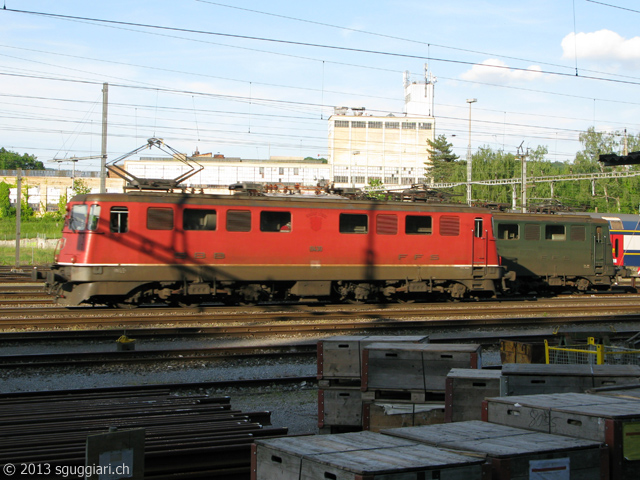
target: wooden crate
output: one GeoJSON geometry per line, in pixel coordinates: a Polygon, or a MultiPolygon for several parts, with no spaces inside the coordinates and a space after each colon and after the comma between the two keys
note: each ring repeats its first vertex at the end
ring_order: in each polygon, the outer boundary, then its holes
{"type": "Polygon", "coordinates": [[[592,365],[593,373],[593,388],[608,387],[636,384],[640,385],[640,365],[592,365]]]}
{"type": "Polygon", "coordinates": [[[445,422],[445,407],[443,403],[401,403],[379,402],[363,402],[363,429],[376,432],[386,428],[395,428],[424,425],[438,424],[445,422]]]}
{"type": "Polygon", "coordinates": [[[473,369],[461,369],[455,368],[450,371],[446,379],[445,404],[445,422],[457,422],[471,420],[480,420],[482,416],[482,403],[486,397],[500,396],[501,370],[473,369]]]}
{"type": "Polygon", "coordinates": [[[342,388],[320,389],[318,392],[318,425],[320,429],[326,426],[349,426],[362,427],[362,393],[359,387],[346,387],[342,388]]]}
{"type": "MultiPolygon", "coordinates": [[[[479,421],[467,421],[447,424],[383,430],[382,433],[417,442],[452,450],[486,456],[492,468],[492,480],[528,480],[531,473],[552,469],[554,478],[572,478],[584,480],[600,480],[608,478],[609,459],[607,447],[601,442],[574,438],[531,431],[479,421]]],[[[540,474],[535,478],[548,478],[540,474]]]]}
{"type": "Polygon", "coordinates": [[[317,367],[317,378],[333,381],[337,384],[341,381],[360,381],[361,373],[361,357],[363,348],[371,343],[389,342],[412,343],[428,343],[429,336],[335,336],[318,342],[317,367]]]}
{"type": "Polygon", "coordinates": [[[640,373],[640,366],[632,365],[600,365],[526,364],[507,364],[502,366],[503,384],[502,396],[559,393],[582,393],[595,387],[621,385],[632,383],[639,383],[640,373]]]}
{"type": "Polygon", "coordinates": [[[545,347],[544,343],[529,343],[507,340],[500,340],[500,353],[502,365],[513,363],[526,364],[545,364],[545,347]]]}
{"type": "Polygon", "coordinates": [[[620,397],[630,399],[640,400],[640,385],[619,385],[621,386],[609,387],[601,387],[592,389],[589,393],[606,396],[620,397]]]}
{"type": "Polygon", "coordinates": [[[474,344],[395,344],[375,343],[364,348],[362,356],[362,390],[410,390],[439,391],[444,393],[446,384],[446,376],[452,368],[481,368],[481,346],[474,344]]]}
{"type": "Polygon", "coordinates": [[[451,480],[477,480],[487,478],[483,459],[458,454],[426,445],[413,445],[380,449],[330,453],[303,457],[299,479],[306,480],[405,480],[413,479],[436,480],[442,479],[451,480]]]}
{"type": "Polygon", "coordinates": [[[624,480],[638,479],[640,470],[640,402],[635,399],[607,396],[569,393],[565,394],[538,395],[492,398],[486,400],[485,420],[505,425],[517,426],[534,430],[603,442],[607,444],[609,448],[611,479],[624,480]]]}
{"type": "Polygon", "coordinates": [[[358,432],[332,435],[320,435],[296,437],[284,437],[261,440],[256,440],[252,446],[251,465],[251,479],[256,480],[299,480],[300,472],[303,458],[321,454],[337,452],[353,452],[361,450],[371,450],[414,445],[415,443],[403,439],[386,436],[370,432],[358,432]]]}
{"type": "Polygon", "coordinates": [[[502,366],[503,385],[501,396],[509,396],[560,393],[582,393],[591,388],[593,384],[592,366],[586,365],[540,364],[506,364],[502,366]]]}

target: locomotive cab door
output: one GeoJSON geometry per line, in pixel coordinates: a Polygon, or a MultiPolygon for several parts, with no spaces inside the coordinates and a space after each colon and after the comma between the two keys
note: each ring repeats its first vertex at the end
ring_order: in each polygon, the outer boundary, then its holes
{"type": "Polygon", "coordinates": [[[474,218],[474,225],[472,241],[473,243],[472,250],[473,254],[472,263],[472,267],[485,267],[487,264],[487,250],[488,240],[484,224],[484,218],[474,218]]]}
{"type": "Polygon", "coordinates": [[[604,272],[605,261],[606,257],[605,254],[605,250],[607,247],[606,240],[604,236],[602,226],[597,226],[595,230],[593,248],[593,254],[595,273],[599,274],[604,272]]]}

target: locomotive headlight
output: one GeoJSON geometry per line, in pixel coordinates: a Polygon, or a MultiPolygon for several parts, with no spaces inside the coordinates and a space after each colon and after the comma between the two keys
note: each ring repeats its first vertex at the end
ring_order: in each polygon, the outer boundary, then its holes
{"type": "Polygon", "coordinates": [[[75,255],[71,256],[71,260],[70,258],[71,263],[76,263],[77,257],[75,255]]]}

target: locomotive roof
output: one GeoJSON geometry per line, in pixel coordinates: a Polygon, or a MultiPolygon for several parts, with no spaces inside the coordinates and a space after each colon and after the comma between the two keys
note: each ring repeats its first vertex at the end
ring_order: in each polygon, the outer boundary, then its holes
{"type": "Polygon", "coordinates": [[[126,193],[105,193],[77,195],[70,200],[74,203],[98,203],[102,202],[115,203],[171,203],[187,205],[219,205],[270,206],[282,208],[310,207],[321,208],[354,208],[371,209],[375,210],[376,206],[382,206],[386,209],[399,210],[424,210],[486,214],[491,213],[488,209],[477,207],[472,207],[462,204],[452,204],[421,202],[411,202],[368,200],[356,200],[334,195],[294,195],[262,196],[211,194],[199,194],[160,192],[130,192],[126,193]]]}
{"type": "Polygon", "coordinates": [[[529,221],[573,223],[606,223],[606,221],[599,218],[595,218],[585,214],[560,215],[554,214],[530,213],[520,213],[496,212],[493,217],[498,220],[525,221],[529,221]]]}

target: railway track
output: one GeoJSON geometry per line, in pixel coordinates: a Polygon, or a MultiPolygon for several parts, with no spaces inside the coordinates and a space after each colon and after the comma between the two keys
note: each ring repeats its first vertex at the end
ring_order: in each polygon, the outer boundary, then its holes
{"type": "Polygon", "coordinates": [[[236,361],[251,358],[264,360],[272,358],[278,358],[298,356],[315,357],[317,348],[315,343],[304,343],[300,344],[249,346],[173,349],[118,351],[48,353],[26,354],[13,354],[0,356],[0,369],[22,368],[29,367],[35,368],[52,367],[79,367],[112,364],[140,364],[144,363],[153,364],[172,362],[179,362],[183,364],[190,361],[209,361],[225,359],[232,359],[236,361]]]}
{"type": "Polygon", "coordinates": [[[516,325],[555,323],[559,321],[589,322],[604,321],[631,321],[640,317],[640,296],[626,295],[621,297],[579,297],[568,299],[547,299],[535,301],[511,301],[464,303],[393,305],[313,305],[242,307],[226,307],[216,306],[193,309],[152,308],[127,311],[90,307],[62,308],[58,307],[0,308],[0,329],[121,328],[160,326],[206,326],[212,333],[243,334],[265,334],[327,330],[348,331],[361,329],[410,328],[421,326],[459,326],[516,325]]]}

